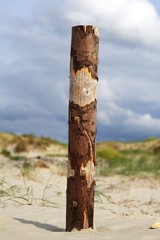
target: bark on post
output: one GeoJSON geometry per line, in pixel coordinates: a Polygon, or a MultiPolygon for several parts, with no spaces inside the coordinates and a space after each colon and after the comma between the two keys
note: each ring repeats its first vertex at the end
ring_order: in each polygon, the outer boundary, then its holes
{"type": "Polygon", "coordinates": [[[71,54],[70,65],[70,87],[69,110],[69,124],[68,165],[67,192],[66,226],[66,231],[71,231],[75,229],[79,230],[89,228],[93,228],[94,202],[95,171],[95,149],[96,127],[96,96],[98,77],[97,78],[98,56],[98,47],[99,43],[98,28],[94,26],[76,26],[72,28],[71,54]]]}

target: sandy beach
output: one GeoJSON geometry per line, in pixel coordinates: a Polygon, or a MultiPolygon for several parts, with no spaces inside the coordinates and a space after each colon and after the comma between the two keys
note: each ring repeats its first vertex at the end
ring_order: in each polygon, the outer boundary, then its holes
{"type": "Polygon", "coordinates": [[[160,229],[149,229],[156,222],[160,222],[160,182],[152,178],[140,178],[119,176],[101,177],[97,177],[96,181],[95,206],[95,214],[94,218],[95,226],[94,230],[90,229],[78,232],[76,231],[70,233],[65,232],[66,196],[66,176],[61,176],[56,174],[49,168],[37,168],[28,176],[22,176],[20,169],[9,164],[5,164],[1,168],[0,172],[1,186],[0,188],[1,192],[13,189],[9,196],[2,196],[0,199],[0,228],[1,240],[18,240],[22,239],[25,240],[32,239],[36,240],[47,239],[102,239],[113,240],[117,239],[126,240],[134,239],[151,240],[156,240],[160,239],[160,229]]]}

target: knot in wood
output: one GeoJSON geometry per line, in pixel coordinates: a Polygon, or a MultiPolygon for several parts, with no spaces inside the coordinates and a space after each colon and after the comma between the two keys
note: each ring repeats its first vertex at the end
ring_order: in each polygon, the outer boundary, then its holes
{"type": "Polygon", "coordinates": [[[77,126],[80,130],[80,131],[84,132],[84,128],[82,124],[81,123],[80,117],[79,116],[75,116],[74,119],[74,121],[77,126]]]}
{"type": "Polygon", "coordinates": [[[80,124],[80,117],[79,116],[75,116],[74,119],[74,120],[76,124],[80,124]]]}
{"type": "Polygon", "coordinates": [[[81,169],[80,174],[81,176],[85,177],[86,175],[86,170],[85,169],[81,169]]]}
{"type": "Polygon", "coordinates": [[[77,203],[76,201],[73,201],[73,207],[76,208],[78,204],[77,203]]]}

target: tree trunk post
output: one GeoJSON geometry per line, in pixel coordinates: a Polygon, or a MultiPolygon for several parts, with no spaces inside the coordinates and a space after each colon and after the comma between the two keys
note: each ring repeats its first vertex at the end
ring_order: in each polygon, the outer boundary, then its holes
{"type": "Polygon", "coordinates": [[[94,228],[93,218],[94,214],[94,197],[95,175],[95,149],[96,127],[96,107],[97,103],[96,99],[97,85],[98,79],[97,75],[98,61],[98,51],[99,43],[98,28],[90,25],[85,26],[79,25],[81,26],[74,26],[72,29],[71,54],[70,63],[70,85],[69,108],[69,119],[68,156],[68,166],[67,189],[66,196],[67,194],[66,213],[66,231],[78,230],[90,228],[94,228]]]}

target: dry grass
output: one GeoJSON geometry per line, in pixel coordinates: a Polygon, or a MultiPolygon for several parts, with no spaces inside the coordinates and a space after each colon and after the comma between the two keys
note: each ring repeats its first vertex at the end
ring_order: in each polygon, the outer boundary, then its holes
{"type": "Polygon", "coordinates": [[[32,186],[28,184],[24,171],[20,170],[21,176],[22,176],[22,180],[20,185],[13,185],[4,178],[0,180],[0,205],[4,207],[6,206],[8,202],[12,202],[21,205],[32,205],[35,203],[41,206],[45,206],[58,207],[59,205],[56,200],[54,202],[55,197],[56,197],[60,196],[62,192],[58,186],[50,183],[50,179],[48,180],[41,193],[40,192],[41,197],[35,197],[33,188],[32,186]]]}

